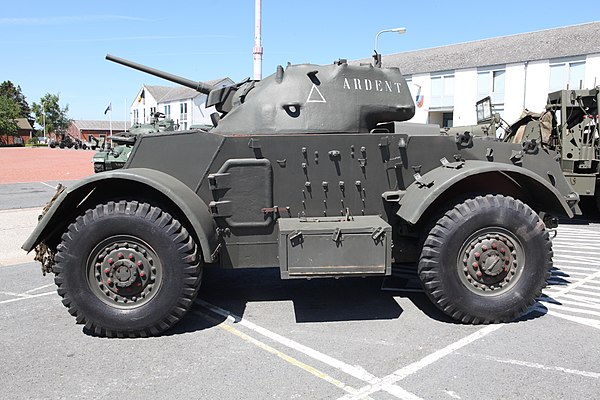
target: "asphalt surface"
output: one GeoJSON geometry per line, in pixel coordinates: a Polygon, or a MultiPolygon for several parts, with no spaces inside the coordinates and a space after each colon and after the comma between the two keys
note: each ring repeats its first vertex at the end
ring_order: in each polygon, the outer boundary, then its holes
{"type": "Polygon", "coordinates": [[[16,251],[35,223],[37,212],[53,193],[52,182],[45,183],[0,185],[0,360],[0,399],[154,398],[239,399],[331,399],[344,398],[403,399],[594,399],[600,395],[600,223],[583,220],[561,225],[553,242],[555,267],[550,284],[540,301],[521,320],[506,324],[479,326],[455,324],[435,309],[418,289],[401,289],[394,280],[387,280],[382,291],[382,278],[302,280],[281,281],[277,270],[223,271],[207,268],[198,301],[189,314],[162,337],[142,339],[108,339],[95,337],[74,322],[56,293],[52,276],[42,276],[39,266],[26,258],[10,262],[7,251],[16,251]]]}

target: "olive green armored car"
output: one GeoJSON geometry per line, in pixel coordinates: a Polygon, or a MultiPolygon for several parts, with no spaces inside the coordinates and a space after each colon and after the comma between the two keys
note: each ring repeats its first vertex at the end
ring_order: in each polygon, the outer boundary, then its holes
{"type": "Polygon", "coordinates": [[[565,179],[555,152],[540,148],[531,152],[518,145],[461,134],[441,135],[439,126],[406,123],[414,114],[416,108],[400,69],[348,64],[344,59],[329,65],[288,65],[261,81],[247,80],[229,87],[216,88],[108,55],[108,59],[207,93],[206,107],[215,106],[212,129],[139,135],[124,168],[90,176],[58,192],[23,247],[27,251],[35,250],[45,272],[54,272],[59,295],[76,320],[98,335],[122,337],[157,335],[176,324],[192,305],[199,291],[203,268],[279,267],[281,278],[358,277],[391,275],[393,264],[413,265],[425,292],[439,309],[460,322],[476,324],[509,321],[521,316],[542,292],[552,268],[552,244],[547,230],[556,226],[557,217],[570,217],[578,211],[578,198],[565,179]]]}
{"type": "Polygon", "coordinates": [[[112,147],[107,149],[103,149],[95,153],[92,159],[95,173],[99,172],[122,168],[126,163],[138,135],[155,133],[160,132],[171,132],[176,130],[177,126],[172,119],[165,119],[164,113],[155,112],[149,124],[135,124],[130,130],[119,135],[111,136],[112,147]]]}

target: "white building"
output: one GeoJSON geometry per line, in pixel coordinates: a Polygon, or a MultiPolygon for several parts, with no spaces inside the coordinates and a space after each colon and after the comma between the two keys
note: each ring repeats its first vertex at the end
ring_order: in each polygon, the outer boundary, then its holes
{"type": "Polygon", "coordinates": [[[538,112],[545,108],[547,93],[562,89],[592,88],[600,84],[600,21],[584,24],[482,40],[384,56],[382,62],[384,66],[398,66],[405,76],[417,107],[415,116],[410,122],[433,123],[443,126],[471,125],[476,123],[475,104],[481,97],[491,96],[495,111],[500,113],[508,123],[515,121],[524,108],[538,112]]]}
{"type": "MultiPolygon", "coordinates": [[[[179,130],[184,130],[193,125],[212,125],[210,115],[215,112],[214,107],[206,108],[205,104],[207,96],[193,89],[181,86],[167,86],[143,85],[137,94],[130,108],[130,120],[132,125],[139,123],[150,123],[153,114],[158,111],[164,113],[167,119],[173,119],[179,126],[179,130]]],[[[207,82],[209,84],[219,88],[235,84],[230,78],[223,78],[207,82]]]]}

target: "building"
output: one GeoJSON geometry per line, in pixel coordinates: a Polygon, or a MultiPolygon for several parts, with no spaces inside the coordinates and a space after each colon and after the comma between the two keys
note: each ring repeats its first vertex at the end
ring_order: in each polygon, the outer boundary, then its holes
{"type": "MultiPolygon", "coordinates": [[[[173,119],[178,126],[180,131],[188,128],[193,125],[212,125],[210,115],[215,112],[214,107],[206,108],[205,104],[207,96],[193,89],[181,86],[169,86],[143,85],[139,91],[134,101],[131,106],[131,125],[150,123],[153,114],[158,111],[164,113],[166,119],[173,119]]],[[[235,84],[229,77],[206,82],[210,85],[220,88],[235,84]]]]}
{"type": "Polygon", "coordinates": [[[17,131],[15,135],[0,135],[0,145],[24,145],[33,135],[34,130],[29,122],[26,118],[16,118],[15,121],[17,125],[17,131]]]}
{"type": "Polygon", "coordinates": [[[105,138],[111,135],[111,127],[112,129],[112,134],[123,132],[127,129],[127,121],[116,121],[92,120],[72,120],[67,129],[67,134],[74,138],[79,139],[86,142],[90,142],[90,136],[93,136],[97,139],[105,138]]]}
{"type": "Polygon", "coordinates": [[[600,21],[583,24],[451,45],[384,56],[382,62],[384,67],[397,66],[404,74],[416,104],[416,113],[411,122],[438,124],[443,127],[476,124],[475,103],[481,98],[491,96],[495,112],[499,112],[507,122],[514,122],[525,108],[539,112],[545,108],[547,93],[562,89],[592,88],[600,84],[600,21]]]}

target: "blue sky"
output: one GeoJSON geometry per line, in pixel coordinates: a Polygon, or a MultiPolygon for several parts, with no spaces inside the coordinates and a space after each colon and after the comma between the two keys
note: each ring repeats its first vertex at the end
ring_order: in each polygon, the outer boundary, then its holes
{"type": "MultiPolygon", "coordinates": [[[[9,80],[20,86],[30,105],[47,93],[60,94],[62,105],[69,104],[71,119],[107,119],[103,112],[110,101],[113,106],[113,120],[125,119],[126,100],[130,104],[142,84],[170,85],[170,83],[104,60],[104,56],[109,53],[195,80],[209,80],[228,76],[237,82],[253,74],[252,54],[254,29],[254,0],[138,1],[47,1],[29,0],[5,2],[0,15],[0,81],[9,80]]],[[[382,54],[394,53],[539,30],[600,20],[600,11],[589,3],[566,10],[564,1],[404,1],[400,0],[354,1],[303,0],[299,1],[263,0],[263,77],[272,74],[278,64],[305,63],[328,64],[340,58],[356,59],[369,57],[373,51],[376,33],[383,28],[407,27],[405,35],[389,33],[379,36],[379,49],[382,54]]]]}

